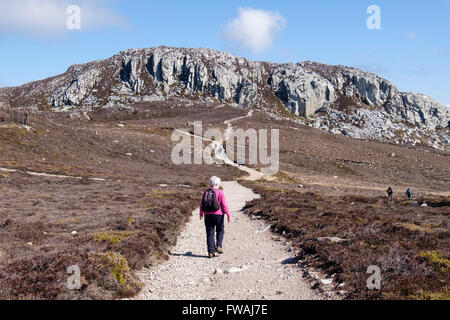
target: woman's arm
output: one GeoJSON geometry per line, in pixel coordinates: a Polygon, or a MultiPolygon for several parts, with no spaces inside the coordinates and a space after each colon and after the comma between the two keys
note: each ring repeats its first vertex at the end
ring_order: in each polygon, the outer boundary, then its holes
{"type": "Polygon", "coordinates": [[[204,213],[202,209],[203,199],[204,195],[203,193],[202,199],[200,205],[199,214],[200,212],[200,219],[202,219],[204,215],[204,213]]]}
{"type": "Polygon", "coordinates": [[[231,218],[229,208],[227,204],[224,192],[222,190],[221,195],[220,203],[223,213],[225,213],[228,217],[229,220],[231,218]]]}

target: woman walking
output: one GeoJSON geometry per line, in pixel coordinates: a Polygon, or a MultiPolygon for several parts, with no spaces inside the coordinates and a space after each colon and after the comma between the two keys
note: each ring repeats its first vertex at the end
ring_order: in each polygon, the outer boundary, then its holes
{"type": "Polygon", "coordinates": [[[208,257],[211,258],[215,257],[216,252],[222,255],[223,251],[224,225],[225,213],[230,224],[231,219],[229,209],[223,191],[219,189],[221,181],[220,178],[213,176],[210,180],[210,188],[204,192],[200,208],[200,220],[205,219],[206,232],[207,236],[208,257]],[[216,239],[214,239],[215,233],[216,235],[216,239]]]}

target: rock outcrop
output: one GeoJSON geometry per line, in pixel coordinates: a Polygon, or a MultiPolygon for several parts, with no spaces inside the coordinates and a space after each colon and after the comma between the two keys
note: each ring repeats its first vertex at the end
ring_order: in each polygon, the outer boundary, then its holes
{"type": "Polygon", "coordinates": [[[399,92],[392,83],[374,74],[343,66],[332,66],[311,62],[280,64],[252,61],[209,49],[194,49],[159,47],[155,48],[124,51],[108,59],[70,67],[64,74],[40,81],[30,83],[20,87],[0,89],[0,99],[16,107],[52,108],[59,111],[76,108],[84,111],[96,107],[107,107],[130,105],[134,102],[162,99],[173,96],[191,99],[207,98],[234,105],[251,108],[257,107],[271,112],[284,106],[297,115],[304,117],[303,123],[334,133],[347,135],[353,138],[394,140],[399,143],[423,143],[444,149],[448,148],[450,121],[449,108],[421,94],[399,92]]]}
{"type": "Polygon", "coordinates": [[[313,115],[319,109],[327,106],[331,106],[336,99],[335,90],[331,82],[312,71],[301,67],[301,65],[288,64],[279,66],[272,71],[268,83],[279,99],[295,114],[304,116],[313,115]]]}
{"type": "Polygon", "coordinates": [[[342,96],[350,98],[347,103],[358,105],[362,108],[366,107],[378,107],[379,111],[384,111],[390,117],[397,122],[404,122],[420,128],[434,130],[437,128],[445,128],[449,126],[449,118],[450,114],[449,109],[430,98],[424,95],[419,94],[399,92],[393,84],[386,80],[374,74],[362,71],[354,68],[339,66],[328,66],[316,63],[307,62],[300,64],[305,68],[316,72],[332,83],[336,91],[342,96]]]}

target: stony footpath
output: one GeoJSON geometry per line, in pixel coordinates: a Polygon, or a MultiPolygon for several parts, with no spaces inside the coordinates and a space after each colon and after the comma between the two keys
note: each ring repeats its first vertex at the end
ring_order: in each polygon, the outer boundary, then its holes
{"type": "Polygon", "coordinates": [[[290,244],[270,232],[268,227],[264,222],[252,219],[240,211],[248,201],[258,197],[253,191],[240,185],[236,182],[223,182],[222,185],[231,211],[232,221],[225,226],[224,254],[212,259],[207,259],[206,239],[204,222],[199,220],[199,211],[195,210],[190,221],[178,239],[178,243],[170,252],[170,259],[154,268],[141,270],[138,275],[144,284],[144,288],[135,299],[148,300],[195,300],[234,299],[238,300],[255,299],[286,300],[315,299],[325,299],[324,295],[319,295],[312,290],[310,285],[302,276],[304,271],[296,263],[294,252],[290,250],[290,244]]]}

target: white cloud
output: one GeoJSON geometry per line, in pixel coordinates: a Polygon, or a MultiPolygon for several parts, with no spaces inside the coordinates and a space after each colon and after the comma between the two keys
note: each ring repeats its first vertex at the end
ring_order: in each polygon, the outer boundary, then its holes
{"type": "Polygon", "coordinates": [[[238,7],[238,17],[228,22],[228,23],[223,32],[224,39],[230,43],[237,44],[245,48],[250,49],[255,53],[260,53],[265,51],[270,48],[273,44],[276,34],[285,28],[287,21],[280,13],[258,9],[238,7]]]}
{"type": "Polygon", "coordinates": [[[118,13],[108,8],[108,1],[104,0],[94,0],[90,1],[84,0],[77,1],[63,0],[0,0],[0,33],[7,34],[19,34],[33,37],[44,38],[57,36],[69,31],[67,27],[67,21],[70,15],[67,12],[67,8],[71,5],[78,5],[81,10],[81,30],[112,26],[122,26],[127,23],[126,19],[118,13]]]}

